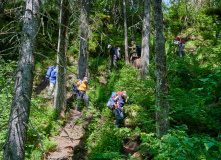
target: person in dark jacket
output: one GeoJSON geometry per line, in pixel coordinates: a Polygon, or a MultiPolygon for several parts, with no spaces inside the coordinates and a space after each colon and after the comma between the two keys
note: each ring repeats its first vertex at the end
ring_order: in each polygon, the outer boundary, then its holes
{"type": "Polygon", "coordinates": [[[115,115],[116,119],[116,123],[115,124],[117,128],[121,127],[123,120],[124,117],[123,112],[123,108],[124,104],[128,101],[129,97],[127,96],[126,95],[126,91],[122,91],[121,94],[117,95],[117,99],[115,104],[114,102],[114,111],[113,111],[115,115]]]}
{"type": "Polygon", "coordinates": [[[116,64],[117,56],[117,50],[114,46],[113,48],[109,43],[108,48],[110,50],[110,54],[108,58],[108,59],[111,58],[109,65],[109,72],[111,72],[111,69],[114,64],[115,67],[117,71],[118,69],[118,68],[116,64]]]}

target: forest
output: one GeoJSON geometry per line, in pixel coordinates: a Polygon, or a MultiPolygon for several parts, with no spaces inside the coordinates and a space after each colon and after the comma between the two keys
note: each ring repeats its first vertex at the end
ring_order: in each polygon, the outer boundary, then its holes
{"type": "Polygon", "coordinates": [[[110,160],[221,160],[221,15],[221,0],[26,0],[0,0],[0,145],[0,160],[110,160]]]}

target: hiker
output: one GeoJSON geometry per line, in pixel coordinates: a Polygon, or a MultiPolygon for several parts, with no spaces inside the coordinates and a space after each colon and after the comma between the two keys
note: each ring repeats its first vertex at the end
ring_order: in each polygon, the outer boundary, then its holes
{"type": "Polygon", "coordinates": [[[117,56],[117,50],[114,46],[113,48],[109,43],[108,48],[110,50],[110,54],[108,58],[108,59],[111,58],[109,65],[109,71],[110,73],[113,65],[114,65],[117,71],[118,69],[118,68],[116,64],[117,56]]]}
{"type": "Polygon", "coordinates": [[[87,108],[89,112],[91,110],[88,108],[89,104],[89,98],[87,94],[86,95],[86,90],[94,89],[92,88],[94,87],[90,88],[89,88],[87,83],[88,81],[87,77],[84,77],[82,81],[80,80],[75,83],[75,85],[79,86],[78,87],[77,98],[77,103],[76,112],[79,113],[80,113],[80,111],[79,107],[81,99],[83,98],[86,104],[86,108],[87,108]]]}
{"type": "Polygon", "coordinates": [[[173,41],[174,44],[180,44],[181,41],[180,49],[181,53],[184,49],[185,47],[185,42],[183,38],[180,39],[180,37],[176,37],[173,41]]]}
{"type": "Polygon", "coordinates": [[[50,80],[51,72],[56,68],[53,66],[49,66],[48,70],[47,70],[45,78],[45,82],[48,84],[50,84],[50,80]]]}
{"type": "Polygon", "coordinates": [[[116,119],[116,120],[115,124],[117,128],[120,128],[122,124],[124,116],[123,113],[123,108],[124,104],[128,101],[129,97],[127,96],[126,95],[126,91],[122,91],[121,93],[120,91],[116,93],[116,96],[114,96],[115,100],[116,101],[112,104],[114,105],[114,109],[113,111],[115,115],[116,119]]]}
{"type": "Polygon", "coordinates": [[[136,46],[134,42],[135,41],[131,41],[131,47],[127,47],[130,49],[130,62],[132,62],[132,61],[137,59],[138,58],[136,50],[136,46]]]}
{"type": "Polygon", "coordinates": [[[48,92],[48,99],[50,99],[54,97],[54,90],[56,81],[57,67],[56,67],[51,71],[49,79],[50,80],[50,84],[48,92]]]}

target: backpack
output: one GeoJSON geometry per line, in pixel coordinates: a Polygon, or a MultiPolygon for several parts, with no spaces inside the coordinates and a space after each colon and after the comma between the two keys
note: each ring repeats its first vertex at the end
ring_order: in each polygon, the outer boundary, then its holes
{"type": "Polygon", "coordinates": [[[136,50],[138,58],[139,57],[141,57],[141,47],[138,45],[136,45],[136,50]]]}
{"type": "Polygon", "coordinates": [[[123,92],[119,91],[116,93],[117,92],[112,92],[112,94],[107,104],[108,108],[112,110],[113,108],[114,110],[114,104],[117,100],[119,95],[120,94],[123,92]]]}
{"type": "MultiPolygon", "coordinates": [[[[179,44],[180,42],[180,37],[176,37],[174,41],[173,42],[177,44],[179,44]]],[[[182,44],[186,43],[185,42],[183,38],[181,38],[181,45],[182,44]]]]}
{"type": "Polygon", "coordinates": [[[121,49],[120,47],[116,47],[117,53],[117,60],[121,60],[122,56],[121,58],[120,48],[121,49]]]}
{"type": "MultiPolygon", "coordinates": [[[[79,92],[78,87],[82,84],[82,80],[80,79],[79,78],[77,82],[80,81],[80,85],[78,86],[77,84],[73,83],[72,85],[74,93],[74,94],[78,94],[78,90],[79,92]]],[[[87,83],[86,84],[87,86],[87,83]]]]}
{"type": "Polygon", "coordinates": [[[46,74],[46,79],[49,79],[51,75],[51,72],[56,68],[54,66],[50,66],[47,71],[46,74]]]}

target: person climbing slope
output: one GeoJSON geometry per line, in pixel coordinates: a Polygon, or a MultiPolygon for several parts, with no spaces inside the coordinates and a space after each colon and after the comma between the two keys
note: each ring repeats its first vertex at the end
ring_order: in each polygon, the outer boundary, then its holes
{"type": "Polygon", "coordinates": [[[50,84],[48,92],[48,97],[49,99],[53,98],[54,94],[54,90],[56,81],[57,67],[56,67],[51,71],[49,79],[50,80],[50,84]]]}
{"type": "Polygon", "coordinates": [[[93,87],[91,88],[89,88],[87,83],[88,81],[87,77],[84,77],[83,80],[80,80],[76,82],[77,87],[78,85],[77,99],[77,103],[76,112],[79,113],[80,113],[80,109],[79,108],[81,99],[83,99],[84,100],[86,104],[86,108],[87,108],[89,112],[91,110],[87,107],[89,107],[89,98],[87,94],[86,93],[87,90],[93,89],[93,87]]]}
{"type": "Polygon", "coordinates": [[[129,98],[130,97],[126,96],[126,91],[119,91],[112,97],[113,101],[112,99],[113,105],[113,111],[115,115],[116,121],[115,126],[116,124],[117,129],[118,128],[122,126],[122,124],[124,118],[123,111],[123,107],[126,102],[127,104],[127,102],[129,98]]]}
{"type": "Polygon", "coordinates": [[[109,51],[110,49],[110,54],[108,58],[108,59],[111,58],[109,65],[109,72],[110,74],[113,64],[115,67],[117,71],[118,69],[118,68],[116,64],[117,56],[117,49],[115,47],[111,47],[113,46],[109,44],[108,47],[109,51]]]}

